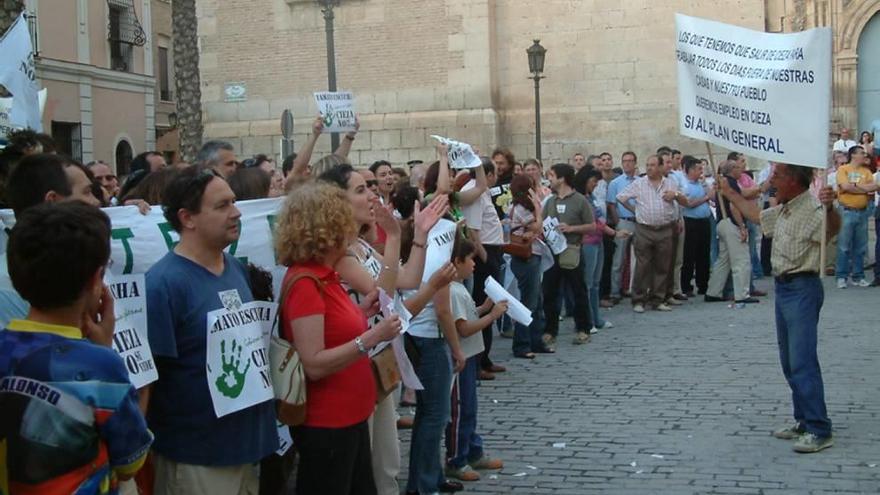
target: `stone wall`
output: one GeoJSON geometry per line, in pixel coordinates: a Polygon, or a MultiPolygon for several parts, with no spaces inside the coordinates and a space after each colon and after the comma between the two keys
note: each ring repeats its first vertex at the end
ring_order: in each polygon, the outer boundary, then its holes
{"type": "MultiPolygon", "coordinates": [[[[367,164],[382,157],[398,164],[411,159],[433,160],[431,133],[468,141],[487,151],[496,145],[509,146],[520,159],[534,155],[534,88],[529,76],[525,50],[537,37],[548,51],[541,88],[543,157],[546,164],[567,158],[575,152],[594,153],[607,150],[617,156],[629,148],[643,157],[662,143],[696,154],[705,154],[704,144],[678,135],[674,51],[674,13],[681,12],[761,30],[777,31],[807,28],[830,17],[811,7],[813,1],[786,3],[781,0],[735,0],[721,4],[708,0],[545,0],[539,3],[523,0],[343,0],[336,11],[336,57],[339,89],[354,91],[363,127],[350,155],[354,164],[367,164]]],[[[228,138],[246,155],[264,151],[280,152],[279,116],[288,107],[295,115],[295,147],[299,149],[316,111],[312,92],[326,88],[325,25],[319,6],[311,0],[199,0],[206,138],[228,138]],[[223,86],[230,81],[247,84],[248,100],[240,103],[223,102],[223,86]]],[[[320,140],[316,158],[329,151],[329,139],[320,140]]],[[[847,8],[875,2],[851,0],[847,8]]],[[[836,54],[844,45],[836,36],[836,54]]],[[[844,9],[837,0],[828,8],[844,9]]]]}

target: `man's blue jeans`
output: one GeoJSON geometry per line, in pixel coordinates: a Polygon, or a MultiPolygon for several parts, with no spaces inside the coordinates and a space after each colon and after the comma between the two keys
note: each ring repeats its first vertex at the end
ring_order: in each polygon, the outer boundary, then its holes
{"type": "Polygon", "coordinates": [[[817,354],[818,326],[819,315],[824,299],[824,291],[819,277],[800,277],[787,282],[776,282],[776,292],[775,309],[779,353],[783,373],[792,391],[793,413],[795,420],[805,427],[806,431],[821,437],[831,436],[832,428],[831,422],[827,415],[822,376],[817,354]]]}
{"type": "Polygon", "coordinates": [[[841,207],[842,226],[838,235],[837,248],[836,279],[847,279],[851,274],[853,282],[864,279],[864,257],[867,245],[867,229],[868,213],[866,209],[860,210],[849,209],[841,207]]]}
{"type": "Polygon", "coordinates": [[[604,258],[604,250],[601,242],[597,244],[582,244],[582,255],[584,259],[584,280],[588,295],[592,318],[594,327],[601,328],[605,323],[599,312],[599,287],[602,273],[604,258]]]}
{"type": "Polygon", "coordinates": [[[463,467],[467,464],[479,460],[483,455],[483,442],[481,436],[476,432],[478,412],[476,383],[479,369],[478,355],[467,359],[465,366],[454,381],[451,399],[451,419],[446,430],[446,464],[458,469],[463,467]]]}
{"type": "MultiPolygon", "coordinates": [[[[875,225],[875,232],[877,233],[877,237],[875,241],[874,251],[875,255],[875,262],[873,270],[875,279],[880,279],[880,216],[876,216],[879,214],[875,212],[875,216],[874,221],[875,225]]],[[[880,210],[876,211],[880,212],[880,210]]]]}
{"type": "Polygon", "coordinates": [[[759,247],[762,235],[759,225],[751,221],[747,221],[746,224],[748,231],[748,241],[750,254],[752,275],[752,280],[763,278],[763,269],[760,261],[759,252],[759,247]]]}
{"type": "Polygon", "coordinates": [[[528,260],[512,257],[511,268],[516,278],[520,294],[520,302],[532,311],[532,323],[528,327],[516,322],[514,328],[513,351],[515,355],[540,350],[544,346],[541,339],[544,330],[543,297],[541,282],[541,263],[542,259],[540,255],[533,254],[528,260]]]}
{"type": "Polygon", "coordinates": [[[439,484],[444,481],[444,473],[440,462],[439,451],[443,435],[450,414],[450,392],[452,377],[450,354],[444,338],[426,338],[414,336],[413,341],[420,354],[419,364],[415,371],[425,390],[416,391],[416,412],[413,425],[407,485],[407,491],[417,491],[421,493],[433,493],[438,491],[439,484]]]}

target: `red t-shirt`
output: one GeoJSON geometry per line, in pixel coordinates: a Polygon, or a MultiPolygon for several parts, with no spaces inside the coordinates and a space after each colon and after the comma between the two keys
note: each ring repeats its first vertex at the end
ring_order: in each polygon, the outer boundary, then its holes
{"type": "MultiPolygon", "coordinates": [[[[367,330],[367,321],[360,309],[352,302],[341,284],[338,274],[329,267],[315,262],[290,266],[284,278],[288,278],[294,272],[305,270],[312,272],[323,281],[323,295],[315,281],[309,278],[302,278],[293,284],[283,305],[282,329],[284,337],[295,344],[289,322],[298,318],[316,315],[324,315],[324,348],[329,349],[342,345],[354,345],[350,342],[367,330]]],[[[354,425],[367,419],[373,411],[376,400],[375,384],[370,362],[368,356],[363,356],[346,368],[319,380],[306,379],[307,403],[305,426],[338,428],[354,425]]]]}

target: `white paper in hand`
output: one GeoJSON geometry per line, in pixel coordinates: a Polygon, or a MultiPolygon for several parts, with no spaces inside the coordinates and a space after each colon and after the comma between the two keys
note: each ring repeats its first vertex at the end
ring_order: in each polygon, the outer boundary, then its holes
{"type": "Polygon", "coordinates": [[[447,155],[450,166],[455,169],[465,169],[476,168],[482,165],[482,161],[475,153],[471,145],[458,141],[435,135],[430,136],[449,147],[447,155]]]}
{"type": "Polygon", "coordinates": [[[426,256],[422,279],[422,282],[427,282],[433,274],[451,260],[452,251],[455,239],[456,231],[456,223],[445,219],[440,219],[434,227],[428,233],[426,248],[426,256]]]}
{"type": "Polygon", "coordinates": [[[508,305],[507,313],[513,320],[526,326],[530,325],[532,321],[532,316],[531,311],[518,300],[508,293],[494,278],[490,276],[486,279],[485,286],[485,292],[487,296],[495,302],[507,301],[508,305]]]}
{"type": "Polygon", "coordinates": [[[544,239],[546,243],[550,248],[554,255],[557,255],[561,253],[566,249],[567,245],[565,237],[558,229],[559,221],[554,217],[546,217],[543,222],[543,227],[544,239]]]}

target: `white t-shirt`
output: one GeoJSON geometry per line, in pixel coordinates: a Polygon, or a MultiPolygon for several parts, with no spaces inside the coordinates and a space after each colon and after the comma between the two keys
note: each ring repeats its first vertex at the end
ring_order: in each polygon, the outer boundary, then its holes
{"type": "MultiPolygon", "coordinates": [[[[468,227],[480,231],[480,240],[483,245],[494,245],[499,246],[504,244],[502,225],[493,203],[489,192],[485,190],[478,200],[473,203],[462,208],[462,212],[468,227]]],[[[465,191],[476,187],[476,182],[472,180],[461,189],[465,191]]]]}
{"type": "Polygon", "coordinates": [[[840,151],[846,153],[852,147],[858,145],[857,141],[852,140],[848,140],[838,139],[833,145],[833,151],[840,151]]]}
{"type": "MultiPolygon", "coordinates": [[[[451,308],[454,321],[464,320],[469,321],[475,321],[479,318],[474,301],[470,293],[462,283],[453,281],[450,285],[451,308]]],[[[469,358],[478,354],[485,350],[482,332],[479,331],[467,337],[461,337],[459,339],[461,350],[465,358],[469,358]]]]}

